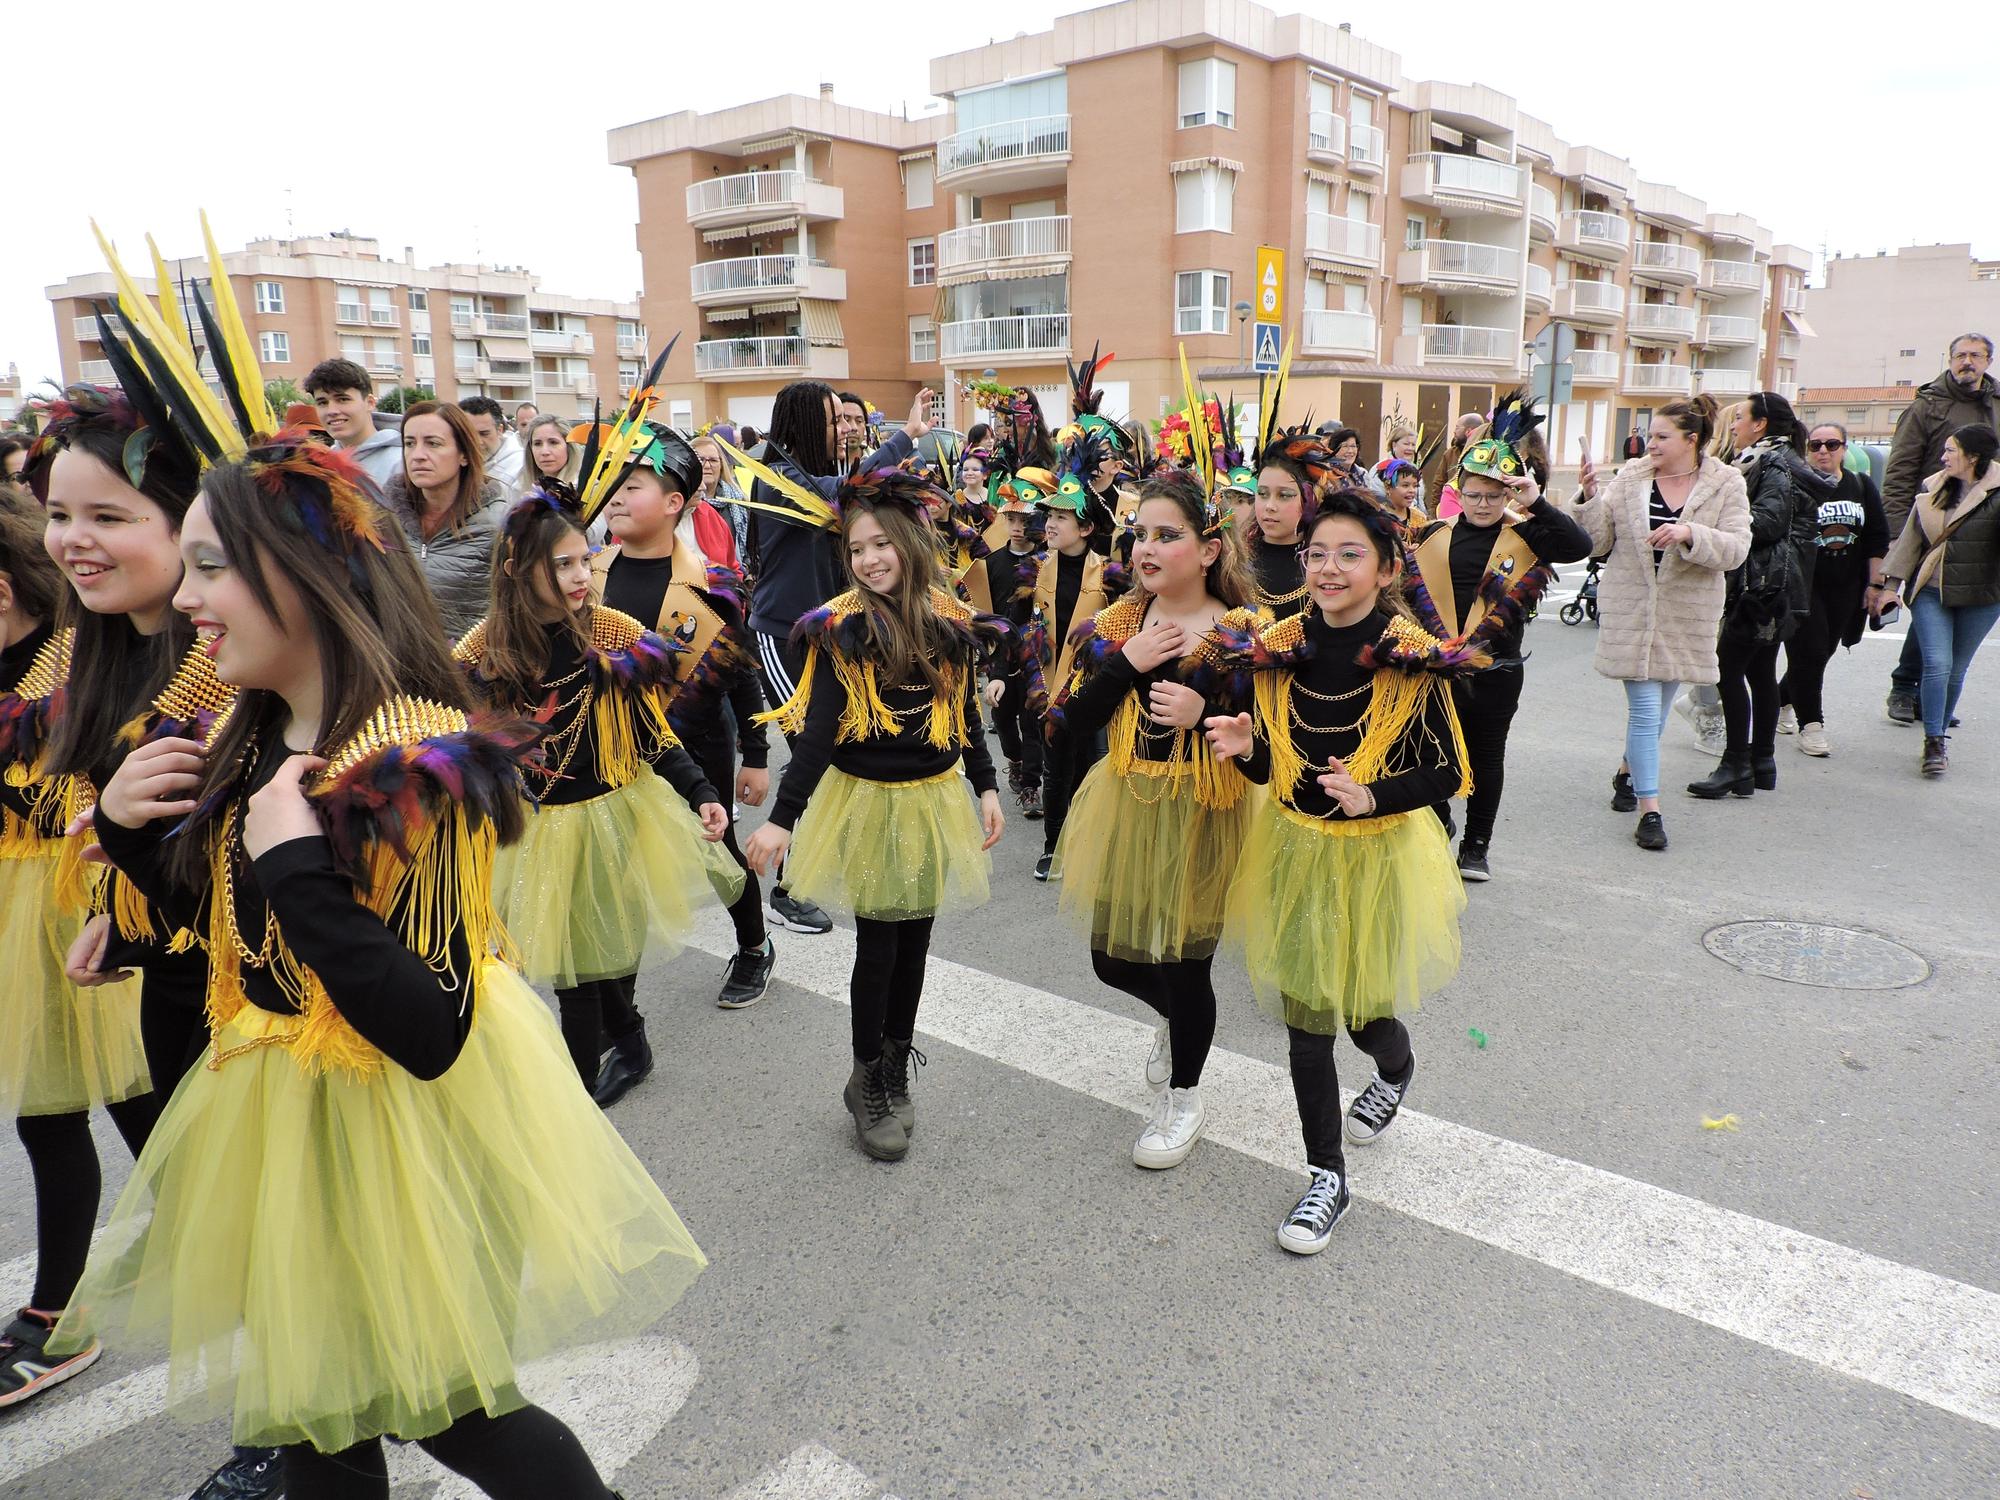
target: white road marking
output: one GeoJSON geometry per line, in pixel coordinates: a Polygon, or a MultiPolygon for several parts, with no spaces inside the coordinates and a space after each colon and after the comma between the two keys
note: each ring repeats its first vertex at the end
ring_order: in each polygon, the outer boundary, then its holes
{"type": "MultiPolygon", "coordinates": [[[[1354,1185],[1356,1197],[1991,1427],[2000,1427],[2000,1295],[1482,1132],[1404,1109],[1390,1141],[1366,1153],[1354,1185]]],[[[932,956],[918,1026],[924,1034],[1141,1116],[1150,1108],[1139,1074],[1154,1028],[993,974],[932,956]]],[[[1209,1140],[1304,1174],[1295,1107],[1286,1068],[1217,1048],[1203,1075],[1209,1140]]],[[[785,945],[775,978],[846,1004],[854,935],[845,930],[785,945]]],[[[693,945],[724,958],[735,945],[716,913],[706,915],[693,945]]],[[[1100,1149],[1122,1151],[1122,1141],[1106,1139],[1100,1149]]]]}
{"type": "Polygon", "coordinates": [[[730,1492],[725,1500],[890,1500],[867,1475],[819,1443],[809,1443],[795,1450],[779,1465],[730,1492]]]}
{"type": "MultiPolygon", "coordinates": [[[[56,1388],[0,1422],[0,1483],[54,1462],[109,1435],[159,1416],[163,1412],[168,1370],[163,1361],[87,1389],[78,1389],[72,1384],[56,1388]]],[[[76,1380],[89,1380],[96,1372],[90,1370],[76,1380]]]]}

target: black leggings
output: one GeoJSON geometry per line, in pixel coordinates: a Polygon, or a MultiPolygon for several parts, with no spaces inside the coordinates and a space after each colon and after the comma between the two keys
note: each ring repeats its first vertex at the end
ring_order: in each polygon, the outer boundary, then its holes
{"type": "Polygon", "coordinates": [[[1042,784],[1044,755],[1042,721],[1027,706],[1025,687],[1020,677],[1007,678],[1001,702],[992,709],[993,722],[1005,759],[1018,764],[1022,785],[1036,787],[1042,784]]]}
{"type": "MultiPolygon", "coordinates": [[[[728,908],[739,948],[745,952],[761,950],[766,937],[761,888],[756,872],[749,870],[738,841],[736,822],[732,816],[722,842],[745,876],[743,891],[728,908]]],[[[707,779],[716,788],[726,807],[732,805],[735,777],[735,756],[726,727],[687,741],[686,746],[707,779]]]]}
{"type": "Polygon", "coordinates": [[[850,983],[852,1046],[856,1060],[870,1063],[880,1056],[884,1037],[904,1041],[911,1040],[924,984],[926,961],[934,920],[933,916],[896,921],[856,917],[856,952],[850,983]]]}
{"type": "Polygon", "coordinates": [[[188,955],[165,955],[161,962],[143,969],[140,993],[140,1019],[141,1041],[158,1107],[163,1109],[179,1082],[205,1050],[209,1040],[204,1011],[208,974],[206,962],[196,956],[191,964],[188,955]]]}
{"type": "Polygon", "coordinates": [[[1768,756],[1773,752],[1779,705],[1776,668],[1780,642],[1755,642],[1725,629],[1718,642],[1719,689],[1727,728],[1726,750],[1768,756]]]}
{"type": "Polygon", "coordinates": [[[1100,757],[1095,735],[1085,736],[1081,742],[1069,730],[1059,727],[1046,745],[1044,776],[1044,853],[1054,854],[1074,794],[1085,775],[1100,757]]]}
{"type": "Polygon", "coordinates": [[[1212,956],[1157,963],[1144,963],[1115,958],[1093,948],[1092,967],[1101,982],[1141,1000],[1167,1021],[1172,1052],[1172,1088],[1196,1088],[1213,1041],[1216,1024],[1216,1000],[1212,984],[1212,956]]]}
{"type": "MultiPolygon", "coordinates": [[[[1288,1026],[1291,1074],[1309,1166],[1345,1175],[1341,1108],[1333,1036],[1288,1026]]],[[[1402,1022],[1393,1016],[1378,1018],[1347,1034],[1356,1047],[1374,1061],[1378,1073],[1391,1082],[1402,1082],[1412,1062],[1410,1035],[1402,1022]]]]}
{"type": "Polygon", "coordinates": [[[1504,786],[1505,753],[1512,720],[1516,716],[1524,684],[1524,670],[1519,664],[1498,666],[1480,675],[1476,682],[1454,682],[1453,693],[1467,749],[1472,789],[1466,800],[1464,836],[1468,840],[1487,843],[1491,839],[1504,786]]]}
{"type": "Polygon", "coordinates": [[[595,1086],[607,1040],[613,1045],[637,1033],[644,1023],[634,1004],[636,974],[556,990],[562,1036],[587,1090],[595,1086]]]}
{"type": "MultiPolygon", "coordinates": [[[[101,1196],[101,1171],[86,1112],[22,1116],[16,1119],[16,1130],[29,1162],[35,1193],[37,1240],[36,1278],[28,1305],[46,1312],[63,1312],[83,1272],[101,1196]]],[[[106,1107],[128,1148],[137,1156],[157,1119],[159,1108],[155,1094],[151,1092],[106,1107]]]]}
{"type": "MultiPolygon", "coordinates": [[[[610,1493],[577,1438],[560,1420],[536,1406],[526,1406],[493,1418],[480,1411],[462,1418],[443,1432],[418,1444],[443,1466],[468,1478],[495,1500],[546,1500],[560,1495],[566,1500],[608,1500],[610,1493]]],[[[372,1439],[329,1455],[302,1444],[285,1448],[285,1493],[288,1500],[385,1500],[389,1493],[386,1462],[380,1439],[372,1439]]]]}

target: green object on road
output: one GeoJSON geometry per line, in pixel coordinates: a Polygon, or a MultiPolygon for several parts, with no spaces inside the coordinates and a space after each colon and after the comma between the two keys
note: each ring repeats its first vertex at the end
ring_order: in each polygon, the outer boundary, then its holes
{"type": "Polygon", "coordinates": [[[1487,1044],[1487,1035],[1482,1031],[1475,1028],[1468,1028],[1468,1035],[1479,1049],[1484,1049],[1487,1044]]]}

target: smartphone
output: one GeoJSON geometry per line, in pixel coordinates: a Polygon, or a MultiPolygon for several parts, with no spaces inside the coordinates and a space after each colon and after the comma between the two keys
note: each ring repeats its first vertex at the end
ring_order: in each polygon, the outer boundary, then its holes
{"type": "Polygon", "coordinates": [[[1873,631],[1879,631],[1887,625],[1895,622],[1900,618],[1901,608],[1899,603],[1892,602],[1878,615],[1870,617],[1869,628],[1873,631]]]}

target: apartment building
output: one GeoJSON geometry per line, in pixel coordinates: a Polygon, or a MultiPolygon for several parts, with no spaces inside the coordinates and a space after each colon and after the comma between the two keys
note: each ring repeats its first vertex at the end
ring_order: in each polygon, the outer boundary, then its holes
{"type": "MultiPolygon", "coordinates": [[[[344,356],[368,370],[379,392],[399,385],[428,386],[443,400],[486,394],[508,407],[529,399],[548,412],[589,416],[598,397],[613,404],[641,375],[646,339],[637,304],[546,293],[533,274],[523,269],[460,264],[420,267],[409,249],[398,259],[383,258],[377,241],[339,232],[325,237],[257,240],[222,257],[267,378],[300,381],[321,358],[344,356]]],[[[116,289],[108,269],[72,277],[46,291],[55,315],[63,378],[106,381],[112,376],[99,344],[93,307],[111,304],[116,289]]],[[[120,253],[142,289],[157,295],[151,279],[137,274],[146,264],[143,247],[125,246],[120,253]]],[[[208,262],[198,256],[168,267],[206,290],[208,262]]],[[[177,300],[200,348],[200,326],[183,294],[177,300]]]]}
{"type": "Polygon", "coordinates": [[[1572,401],[1552,415],[1550,439],[1569,453],[1582,436],[1604,455],[1664,400],[1705,389],[1724,399],[1760,388],[1795,388],[1806,256],[1741,213],[1718,213],[1682,188],[1649,182],[1608,149],[1569,142],[1493,88],[1407,79],[1397,56],[1342,27],[1249,4],[1130,0],[1059,18],[1051,30],[933,59],[930,82],[949,110],[914,121],[793,95],[706,114],[685,112],[612,130],[609,157],[636,175],[648,326],[687,334],[665,375],[679,412],[759,422],[784,381],[822,377],[895,409],[924,384],[944,391],[943,416],[961,429],[975,418],[965,392],[990,372],[1063,410],[1066,357],[1112,349],[1105,408],[1154,421],[1179,402],[1178,346],[1215,387],[1255,396],[1246,343],[1258,246],[1285,250],[1281,321],[1297,345],[1288,417],[1337,415],[1358,428],[1371,458],[1396,420],[1434,431],[1529,378],[1528,342],[1553,319],[1576,330],[1572,401]]]}
{"type": "Polygon", "coordinates": [[[2000,260],[1978,260],[1969,243],[1928,246],[1913,246],[1869,256],[1833,256],[1824,267],[1825,285],[1810,289],[1805,305],[1819,337],[1807,345],[1800,364],[1801,379],[1809,388],[1920,386],[1944,370],[1951,341],[1972,330],[2000,341],[2000,260]]]}
{"type": "Polygon", "coordinates": [[[1915,385],[1923,381],[1887,386],[1838,387],[1805,385],[1799,392],[1796,412],[1807,427],[1824,422],[1835,422],[1846,428],[1851,443],[1891,443],[1896,424],[1913,399],[1915,385]]]}
{"type": "Polygon", "coordinates": [[[12,423],[20,414],[24,405],[23,381],[17,364],[9,363],[4,376],[0,376],[0,424],[12,423]]]}

